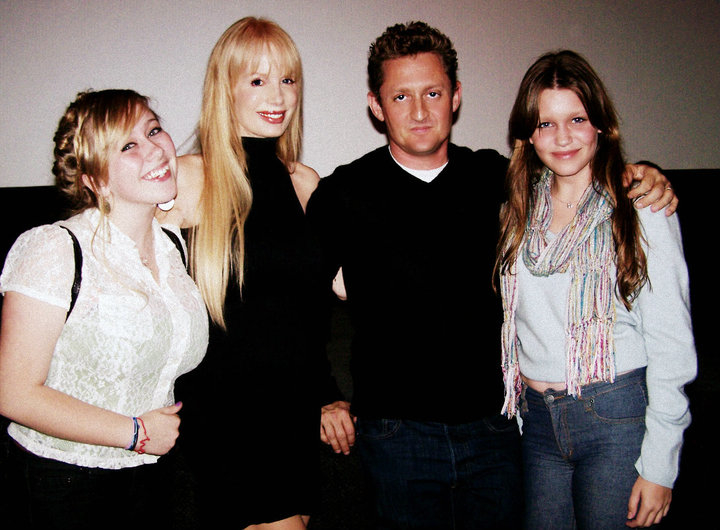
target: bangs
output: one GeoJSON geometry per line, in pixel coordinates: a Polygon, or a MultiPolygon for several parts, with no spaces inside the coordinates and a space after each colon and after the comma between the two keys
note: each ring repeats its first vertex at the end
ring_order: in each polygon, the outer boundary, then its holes
{"type": "Polygon", "coordinates": [[[78,138],[76,145],[78,160],[83,161],[83,173],[103,180],[107,177],[107,173],[110,153],[118,151],[127,139],[143,112],[149,110],[157,117],[149,107],[148,100],[144,97],[129,91],[105,91],[94,102],[79,129],[78,138]]]}
{"type": "Polygon", "coordinates": [[[258,70],[263,59],[267,58],[271,70],[279,71],[283,75],[292,76],[297,82],[301,82],[302,69],[299,54],[291,41],[287,42],[287,38],[283,35],[264,34],[252,39],[244,39],[235,46],[230,65],[231,79],[233,83],[240,72],[265,73],[258,70]]]}

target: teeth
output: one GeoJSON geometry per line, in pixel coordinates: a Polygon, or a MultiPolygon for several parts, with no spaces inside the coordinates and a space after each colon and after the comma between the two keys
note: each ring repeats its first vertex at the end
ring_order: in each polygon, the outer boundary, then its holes
{"type": "Polygon", "coordinates": [[[148,180],[153,180],[161,177],[166,174],[166,173],[169,169],[169,167],[165,167],[165,168],[154,170],[148,174],[149,175],[145,178],[148,180]]]}

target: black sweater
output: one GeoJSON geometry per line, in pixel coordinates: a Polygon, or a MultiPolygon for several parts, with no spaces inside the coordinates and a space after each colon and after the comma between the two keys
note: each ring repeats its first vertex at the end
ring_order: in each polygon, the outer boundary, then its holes
{"type": "MultiPolygon", "coordinates": [[[[342,266],[355,335],[352,343],[353,414],[371,418],[394,418],[451,423],[467,422],[501,412],[503,393],[499,343],[501,319],[500,299],[492,290],[492,273],[498,230],[498,215],[503,196],[503,178],[508,161],[492,149],[476,151],[449,145],[449,164],[430,184],[407,173],[393,161],[386,146],[378,149],[322,179],[308,206],[308,218],[321,236],[322,245],[335,265],[342,266]]],[[[326,402],[337,400],[337,395],[327,395],[326,402]]]]}

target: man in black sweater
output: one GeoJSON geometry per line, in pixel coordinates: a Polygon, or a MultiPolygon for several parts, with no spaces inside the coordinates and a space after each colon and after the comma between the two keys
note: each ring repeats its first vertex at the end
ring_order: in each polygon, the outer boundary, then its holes
{"type": "MultiPolygon", "coordinates": [[[[322,440],[346,455],[354,444],[370,479],[380,528],[518,528],[521,512],[520,437],[516,423],[501,415],[503,392],[499,342],[502,317],[500,301],[491,287],[506,159],[494,150],[474,151],[449,143],[454,113],[460,104],[462,88],[456,77],[458,59],[449,38],[423,23],[392,26],[371,46],[368,69],[370,84],[368,103],[375,117],[386,125],[389,143],[323,178],[308,204],[307,213],[335,266],[341,267],[355,334],[352,345],[353,407],[336,391],[327,396],[322,415],[322,440]]],[[[654,194],[663,195],[662,183],[654,194]]]]}

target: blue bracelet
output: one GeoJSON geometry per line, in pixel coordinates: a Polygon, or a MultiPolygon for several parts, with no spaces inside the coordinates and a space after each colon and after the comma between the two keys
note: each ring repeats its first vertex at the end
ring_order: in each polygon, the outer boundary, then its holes
{"type": "Polygon", "coordinates": [[[134,424],[134,433],[132,442],[126,449],[130,451],[134,451],[135,448],[137,443],[138,437],[138,421],[137,417],[133,417],[132,419],[134,424]]]}

